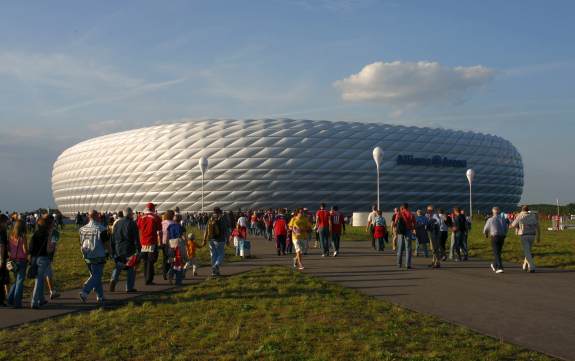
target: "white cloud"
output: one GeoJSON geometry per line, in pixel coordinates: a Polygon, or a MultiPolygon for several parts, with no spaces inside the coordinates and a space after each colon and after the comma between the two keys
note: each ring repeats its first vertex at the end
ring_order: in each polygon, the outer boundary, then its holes
{"type": "Polygon", "coordinates": [[[334,86],[341,91],[342,100],[353,102],[374,102],[403,107],[410,107],[438,101],[461,102],[468,90],[482,86],[494,77],[495,71],[489,68],[479,65],[467,67],[448,67],[435,62],[422,61],[418,62],[407,62],[395,61],[393,62],[377,62],[364,66],[360,72],[338,81],[334,82],[334,86]]]}

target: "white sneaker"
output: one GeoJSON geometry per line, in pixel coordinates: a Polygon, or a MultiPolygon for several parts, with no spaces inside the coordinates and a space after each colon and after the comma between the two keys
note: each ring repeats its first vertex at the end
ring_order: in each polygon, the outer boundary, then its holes
{"type": "Polygon", "coordinates": [[[498,274],[505,272],[502,270],[504,269],[498,269],[498,271],[497,269],[495,273],[498,274]]]}
{"type": "Polygon", "coordinates": [[[333,257],[335,257],[339,254],[338,253],[337,251],[333,253],[333,257]]]}
{"type": "Polygon", "coordinates": [[[495,267],[493,263],[492,262],[490,266],[493,272],[497,272],[496,271],[495,267]]]}

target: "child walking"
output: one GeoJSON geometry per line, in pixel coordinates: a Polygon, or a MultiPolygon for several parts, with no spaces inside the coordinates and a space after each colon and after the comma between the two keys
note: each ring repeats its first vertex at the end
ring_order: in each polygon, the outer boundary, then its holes
{"type": "Polygon", "coordinates": [[[197,260],[196,253],[197,249],[205,246],[205,242],[199,245],[196,243],[194,234],[190,232],[187,236],[186,245],[187,261],[184,267],[184,276],[185,278],[185,273],[188,269],[192,268],[192,275],[197,277],[197,271],[199,267],[197,260]]]}

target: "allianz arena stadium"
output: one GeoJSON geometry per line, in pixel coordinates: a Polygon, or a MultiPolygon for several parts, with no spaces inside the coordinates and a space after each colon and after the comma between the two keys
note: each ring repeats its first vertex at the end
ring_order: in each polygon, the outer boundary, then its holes
{"type": "Polygon", "coordinates": [[[202,155],[210,161],[204,184],[204,203],[206,211],[216,206],[228,210],[253,208],[300,207],[317,208],[320,202],[338,206],[346,212],[365,211],[376,202],[376,169],[371,150],[378,145],[385,151],[380,173],[381,209],[388,210],[406,201],[414,208],[432,204],[437,207],[468,206],[469,188],[465,173],[468,168],[474,169],[473,198],[474,209],[486,210],[495,205],[508,209],[516,206],[521,198],[523,186],[523,167],[520,154],[510,142],[499,137],[472,132],[366,123],[279,119],[244,120],[193,120],[126,131],[86,140],[64,151],[54,164],[52,179],[53,196],[60,211],[68,215],[93,209],[101,211],[118,211],[128,206],[141,211],[147,202],[157,203],[159,211],[178,207],[183,211],[201,211],[202,177],[198,162],[202,155]]]}

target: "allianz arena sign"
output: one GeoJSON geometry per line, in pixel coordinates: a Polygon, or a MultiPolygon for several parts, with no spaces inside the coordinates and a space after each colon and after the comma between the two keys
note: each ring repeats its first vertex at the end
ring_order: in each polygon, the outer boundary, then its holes
{"type": "Polygon", "coordinates": [[[463,160],[451,159],[437,155],[430,158],[415,157],[412,155],[398,155],[396,161],[396,165],[405,165],[424,166],[447,167],[463,168],[467,168],[467,160],[463,160]]]}

